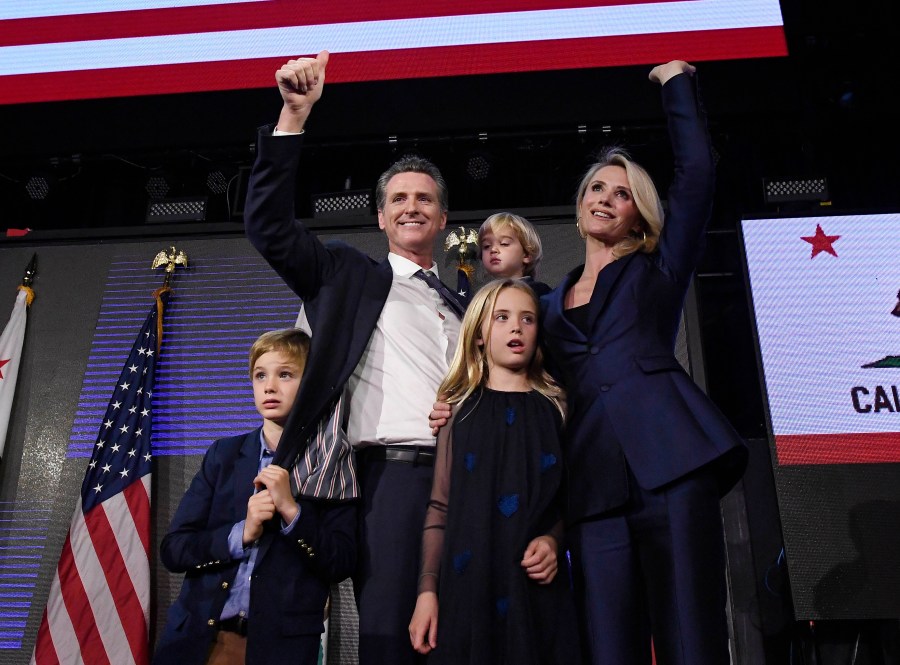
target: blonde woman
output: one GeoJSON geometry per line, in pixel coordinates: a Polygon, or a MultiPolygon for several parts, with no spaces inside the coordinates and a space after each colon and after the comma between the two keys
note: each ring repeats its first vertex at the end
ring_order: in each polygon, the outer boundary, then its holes
{"type": "Polygon", "coordinates": [[[673,352],[685,295],[700,255],[712,206],[715,176],[709,137],[693,77],[694,67],[680,60],[654,68],[649,77],[661,85],[675,160],[675,175],[668,193],[668,215],[665,221],[659,195],[648,173],[621,151],[613,151],[587,171],[577,193],[576,225],[585,242],[585,263],[569,273],[557,289],[544,298],[544,341],[568,393],[569,408],[565,440],[568,538],[581,625],[590,663],[649,665],[651,635],[658,665],[725,665],[729,662],[724,545],[719,498],[742,474],[748,453],[743,442],[718,409],[683,370],[673,352]]]}

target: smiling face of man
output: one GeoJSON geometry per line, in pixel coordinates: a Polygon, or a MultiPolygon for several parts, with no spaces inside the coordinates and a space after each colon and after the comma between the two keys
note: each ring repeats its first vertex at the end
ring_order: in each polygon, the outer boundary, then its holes
{"type": "Polygon", "coordinates": [[[439,231],[445,228],[447,216],[440,203],[437,183],[428,174],[415,172],[405,172],[394,175],[388,182],[385,191],[386,195],[383,209],[378,211],[379,226],[387,235],[390,251],[411,260],[425,268],[430,268],[435,237],[439,231]]]}

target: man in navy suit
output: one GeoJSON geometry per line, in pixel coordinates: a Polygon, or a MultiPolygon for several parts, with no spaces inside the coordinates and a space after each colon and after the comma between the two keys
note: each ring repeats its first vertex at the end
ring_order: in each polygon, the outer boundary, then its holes
{"type": "MultiPolygon", "coordinates": [[[[390,254],[381,263],[342,243],[322,244],[294,215],[294,196],[305,123],[324,86],[328,52],[314,57],[288,61],[275,75],[284,103],[276,127],[262,128],[245,208],[246,236],[301,299],[313,338],[305,384],[286,425],[285,444],[279,449],[276,464],[304,466],[306,441],[323,431],[339,440],[331,445],[336,452],[351,445],[356,451],[361,509],[360,532],[360,562],[354,580],[359,616],[359,656],[361,664],[399,664],[421,662],[410,646],[407,628],[415,605],[421,533],[431,484],[434,440],[426,417],[455,350],[459,327],[459,303],[453,302],[434,275],[433,247],[437,234],[445,227],[447,216],[447,187],[437,167],[422,158],[404,158],[380,177],[376,189],[379,227],[386,233],[390,254]]],[[[299,482],[301,493],[337,492],[337,498],[355,494],[356,487],[336,479],[355,477],[349,464],[342,470],[322,473],[323,481],[310,488],[299,482]]],[[[334,457],[323,455],[324,467],[334,457]]]]}

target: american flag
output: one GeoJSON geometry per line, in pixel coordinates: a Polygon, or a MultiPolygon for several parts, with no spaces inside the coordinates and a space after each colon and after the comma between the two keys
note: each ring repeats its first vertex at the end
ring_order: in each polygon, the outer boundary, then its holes
{"type": "Polygon", "coordinates": [[[33,664],[145,665],[149,660],[148,632],[150,593],[151,404],[159,337],[158,323],[169,292],[163,292],[152,308],[130,352],[101,423],[51,589],[31,660],[33,664]]]}
{"type": "Polygon", "coordinates": [[[328,80],[338,82],[660,63],[677,57],[691,61],[779,56],[787,54],[779,0],[467,0],[362,0],[346,2],[331,0],[101,0],[0,0],[0,102],[9,103],[273,86],[274,73],[286,59],[327,49],[335,55],[328,80]]]}

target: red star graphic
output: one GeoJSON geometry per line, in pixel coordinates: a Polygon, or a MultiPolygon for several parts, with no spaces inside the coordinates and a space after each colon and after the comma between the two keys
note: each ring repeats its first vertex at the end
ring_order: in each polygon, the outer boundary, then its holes
{"type": "Polygon", "coordinates": [[[820,252],[826,252],[836,257],[838,256],[832,244],[842,236],[836,235],[832,236],[826,235],[818,223],[814,236],[805,236],[800,238],[812,245],[811,255],[811,259],[816,257],[820,252]]]}
{"type": "MultiPolygon", "coordinates": [[[[10,359],[0,359],[0,369],[12,360],[10,359]]],[[[0,379],[4,379],[2,371],[0,371],[0,379]]]]}

